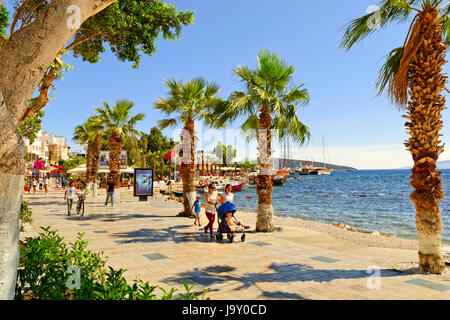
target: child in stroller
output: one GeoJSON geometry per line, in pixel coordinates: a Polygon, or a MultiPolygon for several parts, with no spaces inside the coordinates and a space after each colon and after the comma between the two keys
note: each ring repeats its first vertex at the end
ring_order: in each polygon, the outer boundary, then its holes
{"type": "Polygon", "coordinates": [[[234,233],[238,232],[242,232],[241,241],[245,241],[245,236],[244,229],[248,229],[249,227],[244,225],[237,221],[234,215],[236,208],[234,204],[230,202],[226,202],[218,207],[219,226],[216,233],[216,241],[222,241],[223,237],[223,233],[227,233],[227,238],[231,244],[235,236],[234,233]]]}

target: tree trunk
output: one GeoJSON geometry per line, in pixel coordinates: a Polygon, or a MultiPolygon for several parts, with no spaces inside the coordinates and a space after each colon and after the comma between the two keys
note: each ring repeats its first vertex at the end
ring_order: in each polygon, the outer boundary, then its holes
{"type": "Polygon", "coordinates": [[[204,173],[204,153],[202,150],[202,161],[201,166],[202,164],[201,174],[203,177],[204,173]]]}
{"type": "Polygon", "coordinates": [[[87,161],[86,162],[86,193],[89,193],[90,191],[90,183],[92,179],[92,172],[93,152],[93,141],[91,140],[90,139],[87,143],[87,153],[86,157],[87,161]]]}
{"type": "Polygon", "coordinates": [[[194,182],[195,174],[194,168],[195,152],[195,147],[194,143],[195,135],[194,121],[186,120],[184,130],[189,133],[188,137],[181,137],[181,146],[183,151],[183,155],[182,160],[180,167],[180,174],[182,179],[183,185],[183,196],[184,212],[185,216],[191,216],[191,209],[195,200],[195,196],[196,194],[194,182]],[[189,151],[188,157],[184,153],[185,151],[189,151]]]}
{"type": "Polygon", "coordinates": [[[2,132],[2,139],[0,139],[0,153],[2,157],[0,164],[0,300],[13,299],[14,296],[19,254],[18,250],[20,229],[19,223],[21,203],[23,194],[23,184],[24,180],[23,173],[25,170],[25,146],[21,136],[11,119],[11,116],[5,104],[0,91],[0,132],[2,132]]]}
{"type": "Polygon", "coordinates": [[[445,96],[440,93],[445,87],[448,78],[442,74],[442,67],[445,63],[446,46],[442,43],[441,24],[438,17],[438,11],[434,8],[428,8],[419,13],[420,32],[424,40],[418,49],[416,61],[412,62],[409,69],[409,78],[410,100],[405,117],[410,120],[406,124],[407,130],[411,137],[404,143],[412,154],[414,162],[410,182],[414,190],[410,196],[416,210],[416,222],[419,238],[419,265],[424,272],[440,274],[446,269],[441,250],[441,242],[442,224],[439,204],[444,195],[439,171],[436,170],[436,162],[443,151],[439,132],[443,125],[441,113],[445,108],[445,96]]]}
{"type": "Polygon", "coordinates": [[[91,16],[118,0],[60,0],[51,2],[45,13],[40,14],[33,23],[20,29],[13,33],[4,46],[0,53],[0,89],[14,124],[18,125],[28,106],[32,95],[40,83],[53,61],[77,31],[76,27],[72,28],[73,22],[79,17],[79,23],[82,23],[91,16]],[[77,17],[75,13],[70,14],[66,11],[71,7],[75,6],[79,8],[80,15],[77,17]]]}
{"type": "Polygon", "coordinates": [[[156,159],[153,159],[152,168],[153,166],[152,170],[153,168],[152,172],[153,170],[153,175],[156,176],[156,159]]]}
{"type": "Polygon", "coordinates": [[[256,232],[273,232],[275,228],[274,225],[272,201],[271,199],[273,187],[271,176],[271,116],[269,111],[267,108],[263,107],[260,113],[259,124],[260,130],[257,137],[258,139],[258,146],[259,154],[258,161],[260,168],[260,172],[258,176],[257,190],[258,198],[258,208],[256,226],[256,232]]]}
{"type": "Polygon", "coordinates": [[[111,133],[109,140],[110,151],[109,156],[110,160],[109,167],[110,172],[108,176],[112,177],[116,188],[120,188],[120,168],[121,156],[123,145],[122,139],[120,133],[114,129],[111,133]]]}
{"type": "Polygon", "coordinates": [[[161,157],[160,162],[160,169],[161,179],[164,180],[164,157],[161,157]]]}
{"type": "Polygon", "coordinates": [[[143,168],[147,168],[147,156],[144,154],[142,158],[142,166],[143,168]]]}
{"type": "Polygon", "coordinates": [[[101,141],[100,136],[101,135],[97,134],[94,140],[93,144],[92,153],[91,176],[93,183],[92,195],[95,197],[97,196],[97,177],[99,166],[99,162],[101,147],[101,141]]]}
{"type": "Polygon", "coordinates": [[[45,13],[39,15],[33,23],[13,33],[7,41],[0,52],[0,130],[2,137],[0,144],[0,152],[2,159],[0,166],[0,299],[13,299],[18,265],[18,256],[19,222],[21,201],[23,193],[23,173],[25,169],[25,146],[17,130],[18,125],[28,106],[32,95],[40,83],[53,60],[73,36],[77,28],[68,28],[68,22],[74,16],[67,13],[67,9],[71,6],[77,6],[81,12],[79,23],[83,23],[87,19],[118,0],[58,0],[50,3],[45,13]]]}

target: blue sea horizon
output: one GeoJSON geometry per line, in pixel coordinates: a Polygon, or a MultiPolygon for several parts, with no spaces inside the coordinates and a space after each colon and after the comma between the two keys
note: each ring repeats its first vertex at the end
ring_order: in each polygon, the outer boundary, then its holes
{"type": "MultiPolygon", "coordinates": [[[[272,200],[276,216],[297,218],[316,221],[335,225],[342,222],[360,230],[371,232],[377,231],[382,234],[394,235],[400,238],[417,240],[417,231],[415,223],[415,209],[409,197],[413,190],[409,183],[410,169],[386,169],[378,170],[337,171],[328,176],[296,176],[300,179],[288,179],[283,186],[275,186],[273,191],[272,200]]],[[[242,192],[235,193],[235,202],[239,210],[257,212],[257,201],[256,188],[248,188],[242,192]],[[247,196],[253,196],[250,200],[247,196]]],[[[450,198],[443,198],[440,204],[443,224],[442,241],[446,244],[450,244],[450,198]]],[[[450,169],[441,169],[444,194],[450,195],[450,169]]]]}

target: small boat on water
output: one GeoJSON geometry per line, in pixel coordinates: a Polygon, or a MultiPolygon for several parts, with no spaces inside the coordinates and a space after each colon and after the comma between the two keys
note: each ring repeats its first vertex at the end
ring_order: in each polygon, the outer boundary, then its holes
{"type": "Polygon", "coordinates": [[[243,188],[244,184],[242,183],[243,184],[233,185],[232,186],[232,191],[235,192],[241,192],[243,188]]]}
{"type": "Polygon", "coordinates": [[[314,168],[308,173],[311,175],[330,175],[332,171],[332,170],[326,168],[322,168],[322,167],[320,168],[314,168]]]}
{"type": "Polygon", "coordinates": [[[272,178],[272,182],[274,186],[281,186],[285,183],[286,179],[286,176],[280,176],[276,175],[278,176],[273,176],[272,178]]]}

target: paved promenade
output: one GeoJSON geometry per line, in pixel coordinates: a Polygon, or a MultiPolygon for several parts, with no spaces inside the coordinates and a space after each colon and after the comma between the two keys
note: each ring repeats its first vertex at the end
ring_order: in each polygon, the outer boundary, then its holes
{"type": "MultiPolygon", "coordinates": [[[[175,216],[181,211],[181,205],[159,199],[151,199],[147,202],[141,202],[125,192],[120,193],[122,202],[113,207],[104,205],[105,195],[87,199],[85,218],[82,222],[77,215],[68,216],[62,191],[52,190],[48,196],[40,192],[35,195],[25,194],[24,199],[29,201],[33,212],[33,234],[38,234],[40,226],[51,226],[62,235],[67,243],[75,241],[78,232],[84,232],[90,250],[104,253],[108,257],[107,265],[128,270],[126,274],[128,280],[141,279],[166,288],[175,287],[181,289],[181,280],[195,285],[196,293],[211,287],[208,296],[212,299],[407,299],[450,299],[450,277],[424,275],[416,273],[401,273],[390,269],[395,264],[406,262],[418,262],[417,251],[367,247],[336,239],[328,235],[305,229],[283,226],[271,234],[260,234],[250,231],[245,242],[237,241],[231,244],[224,240],[221,244],[204,236],[203,229],[193,225],[194,219],[175,216]],[[378,266],[381,277],[377,283],[373,272],[367,272],[370,266],[378,266]]],[[[202,224],[206,225],[206,218],[202,210],[202,224]]],[[[21,237],[29,236],[30,232],[24,232],[21,237]]],[[[255,221],[245,221],[254,226],[255,221]]]]}

